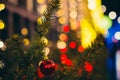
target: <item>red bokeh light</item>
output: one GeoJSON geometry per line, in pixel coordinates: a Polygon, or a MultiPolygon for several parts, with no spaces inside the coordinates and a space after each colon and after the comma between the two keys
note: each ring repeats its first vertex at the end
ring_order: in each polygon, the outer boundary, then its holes
{"type": "Polygon", "coordinates": [[[70,31],[70,27],[67,25],[65,26],[63,26],[63,31],[65,32],[69,32],[70,31]]]}
{"type": "Polygon", "coordinates": [[[67,55],[65,54],[61,54],[60,59],[63,65],[64,64],[65,64],[67,59],[67,55]]]}
{"type": "Polygon", "coordinates": [[[93,70],[93,65],[90,63],[86,61],[84,64],[86,65],[84,67],[87,72],[92,72],[93,70]]]}
{"type": "Polygon", "coordinates": [[[68,59],[67,59],[65,63],[67,66],[71,66],[72,64],[72,60],[68,59]]]}
{"type": "Polygon", "coordinates": [[[71,47],[69,48],[75,48],[76,46],[76,42],[70,42],[69,46],[71,47]]]}
{"type": "Polygon", "coordinates": [[[83,48],[85,47],[79,46],[78,47],[78,52],[84,52],[85,49],[83,48]]]}
{"type": "Polygon", "coordinates": [[[63,48],[65,49],[61,49],[59,50],[63,53],[66,53],[67,52],[67,48],[63,48]]]}

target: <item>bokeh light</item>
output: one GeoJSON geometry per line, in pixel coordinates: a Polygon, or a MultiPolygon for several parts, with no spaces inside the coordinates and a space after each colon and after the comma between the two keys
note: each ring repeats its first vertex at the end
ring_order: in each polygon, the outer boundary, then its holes
{"type": "Polygon", "coordinates": [[[0,41],[0,48],[3,48],[4,46],[4,45],[3,41],[0,41]]]}
{"type": "Polygon", "coordinates": [[[70,42],[69,46],[71,47],[69,48],[73,48],[71,49],[76,48],[76,42],[72,41],[74,42],[70,42]]]}
{"type": "Polygon", "coordinates": [[[1,3],[0,6],[0,11],[5,9],[5,4],[1,3]]]}
{"type": "Polygon", "coordinates": [[[64,13],[64,11],[62,10],[58,10],[56,13],[57,16],[59,17],[63,15],[64,13]]]}
{"type": "Polygon", "coordinates": [[[44,3],[45,0],[37,0],[37,3],[41,3],[39,4],[44,3]]]}
{"type": "Polygon", "coordinates": [[[27,35],[28,33],[28,29],[24,27],[24,28],[21,29],[21,33],[24,35],[27,35]]]}
{"type": "Polygon", "coordinates": [[[67,48],[62,48],[64,49],[60,49],[60,50],[62,53],[66,53],[67,52],[67,48]]]}
{"type": "Polygon", "coordinates": [[[1,30],[4,29],[5,25],[3,21],[1,19],[0,22],[0,28],[1,30]]]}
{"type": "Polygon", "coordinates": [[[115,19],[117,16],[116,12],[114,11],[112,11],[108,14],[111,19],[115,19]]]}
{"type": "Polygon", "coordinates": [[[66,26],[63,26],[63,31],[65,32],[69,32],[70,31],[70,27],[68,25],[64,25],[66,26]]]}
{"type": "Polygon", "coordinates": [[[65,24],[66,21],[65,16],[64,18],[63,16],[58,19],[58,20],[60,24],[65,24]]]}
{"type": "Polygon", "coordinates": [[[102,7],[103,14],[104,13],[105,13],[107,9],[105,5],[100,6],[102,7]]]}
{"type": "Polygon", "coordinates": [[[23,41],[24,45],[27,46],[30,44],[30,40],[28,38],[24,38],[23,41]]]}
{"type": "Polygon", "coordinates": [[[116,32],[114,36],[116,40],[120,40],[120,31],[118,32],[116,32]]]}
{"type": "Polygon", "coordinates": [[[70,12],[70,17],[72,18],[76,18],[77,16],[77,12],[73,10],[73,11],[70,12]]]}
{"type": "Polygon", "coordinates": [[[42,5],[40,9],[40,12],[42,15],[45,10],[46,10],[47,6],[45,3],[44,5],[42,5]]]}
{"type": "Polygon", "coordinates": [[[85,48],[81,46],[78,46],[78,52],[82,52],[80,53],[84,52],[85,48]]]}
{"type": "Polygon", "coordinates": [[[68,40],[68,36],[65,34],[63,33],[59,35],[59,39],[62,41],[67,41],[68,40]]]}
{"type": "Polygon", "coordinates": [[[88,0],[88,7],[90,10],[94,10],[96,7],[96,5],[95,0],[88,0]]]}
{"type": "Polygon", "coordinates": [[[57,41],[57,47],[58,49],[62,49],[66,48],[67,45],[66,44],[64,41],[57,41]]]}
{"type": "Polygon", "coordinates": [[[120,18],[119,16],[117,20],[120,25],[120,18]]]}

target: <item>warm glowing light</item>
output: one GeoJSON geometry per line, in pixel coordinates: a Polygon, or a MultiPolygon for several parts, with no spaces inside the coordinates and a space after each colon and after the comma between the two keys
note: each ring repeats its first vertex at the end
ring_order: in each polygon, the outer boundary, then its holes
{"type": "Polygon", "coordinates": [[[107,9],[105,5],[102,5],[102,9],[103,13],[105,13],[107,9]]]}
{"type": "Polygon", "coordinates": [[[71,22],[71,27],[70,25],[71,29],[72,30],[76,30],[79,26],[78,22],[71,22]]]}
{"type": "Polygon", "coordinates": [[[0,21],[0,29],[4,29],[5,25],[3,21],[1,19],[0,21]]]}
{"type": "Polygon", "coordinates": [[[43,14],[44,10],[45,11],[47,7],[47,5],[43,4],[45,5],[42,5],[40,9],[40,13],[43,14]]]}
{"type": "Polygon", "coordinates": [[[86,65],[84,67],[87,72],[89,72],[93,71],[93,65],[90,63],[86,61],[84,64],[86,65]]]}
{"type": "Polygon", "coordinates": [[[78,52],[84,52],[85,49],[83,48],[85,47],[79,46],[78,47],[78,52]]]}
{"type": "Polygon", "coordinates": [[[62,41],[67,41],[68,40],[68,36],[65,34],[63,33],[59,35],[59,39],[62,41]]]}
{"type": "Polygon", "coordinates": [[[41,38],[42,43],[43,41],[46,46],[48,43],[48,39],[44,37],[41,38]]]}
{"type": "Polygon", "coordinates": [[[63,41],[58,41],[57,43],[57,47],[60,49],[62,49],[66,48],[66,43],[63,41]]]}
{"type": "Polygon", "coordinates": [[[73,48],[72,49],[76,47],[76,42],[70,42],[69,46],[71,47],[69,48],[73,48]]]}
{"type": "Polygon", "coordinates": [[[80,22],[81,26],[80,24],[81,28],[81,43],[84,48],[86,48],[91,47],[91,43],[95,41],[93,40],[95,40],[97,35],[95,31],[93,29],[91,25],[87,20],[88,19],[82,19],[80,22]]]}
{"type": "Polygon", "coordinates": [[[0,42],[0,48],[3,48],[4,46],[4,44],[1,40],[0,42]]]}
{"type": "Polygon", "coordinates": [[[94,10],[96,7],[96,5],[95,0],[89,0],[88,3],[89,1],[88,6],[88,7],[90,10],[94,10]]]}
{"type": "Polygon", "coordinates": [[[117,20],[120,25],[120,18],[119,16],[117,20]]]}
{"type": "Polygon", "coordinates": [[[66,53],[67,52],[67,48],[63,48],[65,49],[61,49],[59,50],[63,53],[66,53]]]}
{"type": "Polygon", "coordinates": [[[64,13],[64,11],[62,10],[58,10],[56,13],[57,16],[59,17],[63,15],[64,13]]]}
{"type": "Polygon", "coordinates": [[[28,29],[24,27],[25,28],[22,28],[21,32],[23,35],[27,35],[28,33],[28,29]]]}
{"type": "Polygon", "coordinates": [[[60,17],[58,21],[59,21],[60,24],[65,24],[66,20],[65,17],[60,17]]]}
{"type": "Polygon", "coordinates": [[[120,40],[120,32],[116,32],[114,36],[116,40],[120,40]]]}
{"type": "Polygon", "coordinates": [[[71,19],[72,18],[76,18],[77,16],[77,12],[75,11],[71,11],[70,14],[71,19]]]}
{"type": "Polygon", "coordinates": [[[37,3],[42,3],[46,0],[37,0],[37,3]]]}
{"type": "Polygon", "coordinates": [[[30,43],[30,42],[28,38],[24,38],[23,41],[24,45],[28,46],[30,43]]]}
{"type": "Polygon", "coordinates": [[[1,3],[0,6],[0,11],[5,9],[5,4],[1,3]]]}
{"type": "Polygon", "coordinates": [[[112,11],[108,14],[111,19],[115,19],[117,16],[116,12],[114,11],[112,11]]]}
{"type": "Polygon", "coordinates": [[[50,53],[50,49],[47,47],[46,47],[43,49],[43,53],[44,52],[46,56],[50,53]]]}
{"type": "Polygon", "coordinates": [[[70,27],[68,25],[64,25],[66,26],[63,26],[63,31],[65,32],[69,32],[70,31],[70,27]]]}

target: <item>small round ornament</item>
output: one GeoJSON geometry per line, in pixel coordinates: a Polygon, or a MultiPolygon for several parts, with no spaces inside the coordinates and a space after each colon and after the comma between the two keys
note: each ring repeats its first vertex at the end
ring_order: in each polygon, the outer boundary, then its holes
{"type": "Polygon", "coordinates": [[[45,75],[52,75],[50,74],[54,73],[55,69],[55,63],[51,60],[43,60],[41,61],[40,62],[39,67],[41,72],[45,75]]]}

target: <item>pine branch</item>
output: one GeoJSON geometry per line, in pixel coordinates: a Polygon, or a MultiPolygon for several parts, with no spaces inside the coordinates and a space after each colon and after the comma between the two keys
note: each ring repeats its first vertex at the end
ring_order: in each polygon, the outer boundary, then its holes
{"type": "Polygon", "coordinates": [[[36,29],[35,27],[36,32],[39,34],[41,35],[39,36],[42,36],[48,33],[48,31],[50,24],[50,20],[52,16],[53,13],[57,11],[55,10],[58,10],[60,5],[60,0],[50,0],[52,1],[48,2],[47,9],[42,13],[44,14],[40,17],[41,21],[41,25],[40,23],[36,29]]]}

